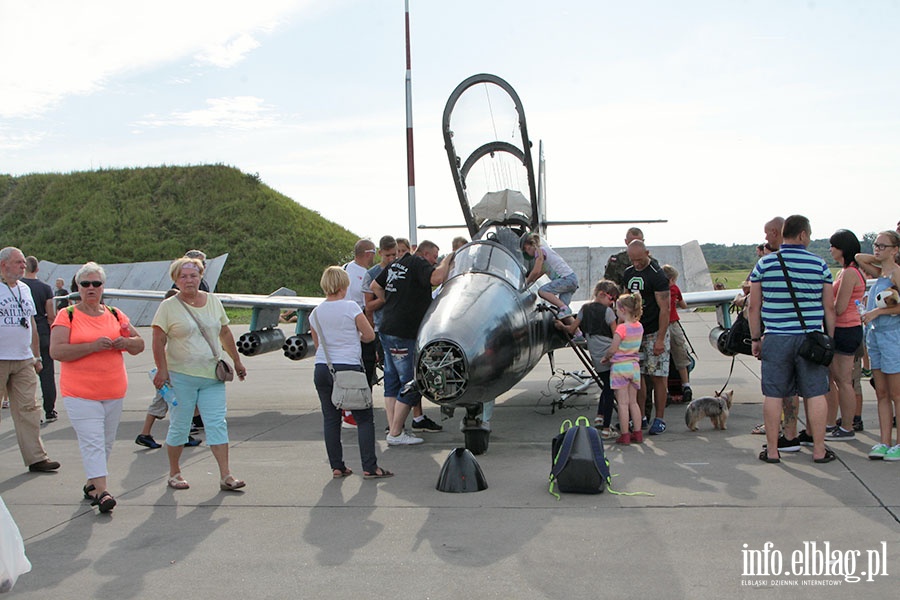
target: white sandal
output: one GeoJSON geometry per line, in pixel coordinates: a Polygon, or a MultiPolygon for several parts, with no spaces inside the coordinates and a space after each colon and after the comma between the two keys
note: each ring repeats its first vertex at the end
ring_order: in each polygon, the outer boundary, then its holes
{"type": "Polygon", "coordinates": [[[189,485],[187,481],[183,478],[180,472],[168,478],[167,483],[168,487],[176,490],[180,490],[189,489],[189,485]]]}
{"type": "Polygon", "coordinates": [[[238,479],[229,474],[220,480],[220,489],[224,491],[233,491],[242,488],[246,486],[246,482],[238,479]],[[229,478],[231,481],[229,484],[229,478]]]}

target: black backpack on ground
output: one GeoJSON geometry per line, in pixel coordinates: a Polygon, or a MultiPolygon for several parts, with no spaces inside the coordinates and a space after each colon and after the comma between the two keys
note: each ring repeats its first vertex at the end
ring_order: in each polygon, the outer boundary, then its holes
{"type": "Polygon", "coordinates": [[[586,417],[579,415],[574,424],[568,419],[561,424],[560,432],[552,441],[553,462],[550,477],[550,493],[559,498],[558,493],[554,492],[554,487],[558,485],[559,491],[576,493],[595,494],[602,493],[609,484],[610,477],[609,464],[605,456],[602,441],[596,429],[592,427],[586,417]]]}

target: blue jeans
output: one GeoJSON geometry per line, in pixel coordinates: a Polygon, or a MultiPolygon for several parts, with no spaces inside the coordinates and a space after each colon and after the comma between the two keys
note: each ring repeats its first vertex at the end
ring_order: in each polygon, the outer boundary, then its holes
{"type": "MultiPolygon", "coordinates": [[[[331,468],[341,470],[346,468],[343,458],[341,434],[343,411],[335,407],[331,400],[333,385],[333,378],[327,364],[315,364],[314,375],[314,384],[319,397],[323,416],[323,431],[326,450],[331,468]]],[[[351,411],[357,424],[357,431],[361,462],[363,470],[368,473],[375,473],[377,468],[377,459],[375,451],[375,438],[373,414],[373,408],[351,411]]],[[[364,371],[359,365],[333,364],[335,371],[353,370],[364,371]]]]}

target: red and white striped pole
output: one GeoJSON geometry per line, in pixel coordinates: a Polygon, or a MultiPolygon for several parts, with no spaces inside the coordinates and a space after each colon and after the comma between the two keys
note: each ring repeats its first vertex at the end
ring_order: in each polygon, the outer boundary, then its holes
{"type": "Polygon", "coordinates": [[[405,26],[406,48],[406,70],[405,81],[406,103],[407,145],[408,195],[409,234],[410,244],[417,245],[417,227],[415,193],[414,159],[413,140],[412,107],[411,90],[411,63],[409,9],[409,0],[405,0],[405,26]]]}

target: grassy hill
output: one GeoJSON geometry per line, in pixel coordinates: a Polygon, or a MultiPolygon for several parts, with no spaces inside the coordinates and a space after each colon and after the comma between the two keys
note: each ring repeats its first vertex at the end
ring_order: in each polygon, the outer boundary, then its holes
{"type": "Polygon", "coordinates": [[[268,293],[282,285],[293,288],[301,295],[320,294],[318,284],[323,267],[349,261],[357,236],[260,182],[258,176],[221,165],[200,166],[115,169],[63,174],[35,174],[18,177],[0,175],[0,246],[15,245],[27,253],[58,263],[81,263],[91,260],[101,263],[129,262],[173,259],[189,248],[201,248],[211,257],[228,252],[229,258],[216,290],[238,293],[268,293]]]}

